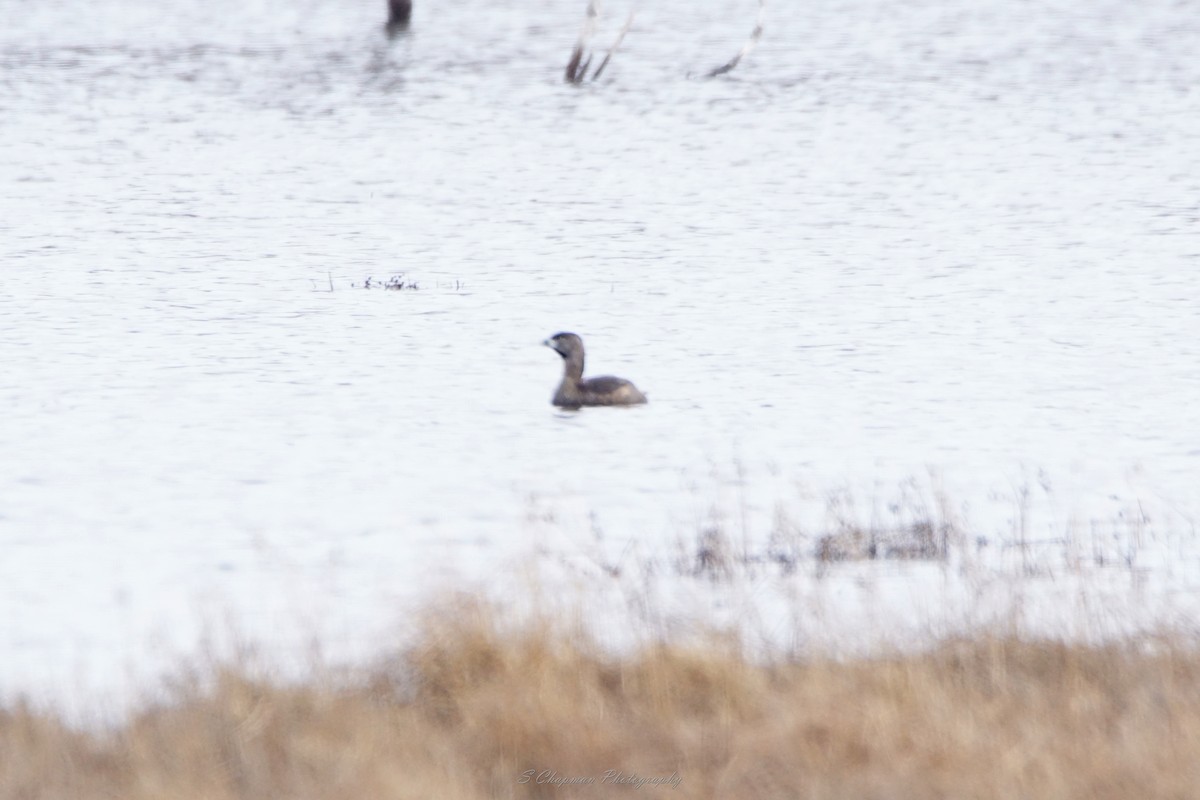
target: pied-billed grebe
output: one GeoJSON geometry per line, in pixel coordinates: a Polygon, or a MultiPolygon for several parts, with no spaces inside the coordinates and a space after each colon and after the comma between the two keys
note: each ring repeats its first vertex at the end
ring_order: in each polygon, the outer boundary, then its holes
{"type": "Polygon", "coordinates": [[[633,405],[647,403],[647,398],[630,381],[612,376],[603,376],[583,379],[584,361],[584,347],[581,338],[574,333],[564,332],[556,334],[543,342],[562,356],[564,360],[564,376],[552,400],[553,405],[565,408],[576,409],[585,406],[633,405]]]}

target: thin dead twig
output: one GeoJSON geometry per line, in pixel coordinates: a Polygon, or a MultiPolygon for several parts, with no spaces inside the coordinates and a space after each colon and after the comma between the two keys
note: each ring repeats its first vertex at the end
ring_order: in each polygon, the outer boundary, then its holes
{"type": "Polygon", "coordinates": [[[705,77],[712,78],[732,71],[744,57],[754,50],[762,36],[763,30],[763,22],[767,0],[759,0],[759,6],[755,26],[748,40],[734,57],[727,63],[710,71],[705,77]]]}
{"type": "Polygon", "coordinates": [[[592,77],[593,81],[597,80],[609,62],[623,40],[630,28],[634,18],[635,12],[631,10],[625,23],[618,34],[616,39],[600,64],[597,68],[592,77]]]}

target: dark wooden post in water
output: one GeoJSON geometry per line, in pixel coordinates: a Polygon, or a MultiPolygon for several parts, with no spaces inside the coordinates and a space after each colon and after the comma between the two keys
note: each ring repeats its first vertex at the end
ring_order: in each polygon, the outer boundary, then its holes
{"type": "Polygon", "coordinates": [[[386,33],[391,37],[408,30],[412,9],[412,0],[388,0],[389,17],[385,27],[386,33]]]}

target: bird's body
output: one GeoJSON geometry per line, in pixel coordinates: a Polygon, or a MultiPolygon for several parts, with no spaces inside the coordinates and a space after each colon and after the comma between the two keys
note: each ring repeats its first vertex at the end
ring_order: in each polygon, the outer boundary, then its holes
{"type": "Polygon", "coordinates": [[[645,404],[647,397],[630,381],[612,376],[600,376],[587,379],[582,378],[584,366],[584,347],[580,337],[572,333],[558,333],[543,343],[560,354],[564,360],[564,376],[552,400],[552,404],[563,408],[576,409],[585,406],[619,406],[645,404]]]}

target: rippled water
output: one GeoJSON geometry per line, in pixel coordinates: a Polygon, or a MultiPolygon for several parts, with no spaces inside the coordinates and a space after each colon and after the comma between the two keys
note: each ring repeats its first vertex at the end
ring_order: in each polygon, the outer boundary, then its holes
{"type": "MultiPolygon", "coordinates": [[[[0,158],[0,542],[0,640],[6,686],[112,686],[113,665],[194,641],[196,618],[225,613],[249,632],[307,623],[334,642],[360,643],[429,589],[487,577],[505,560],[544,547],[547,523],[558,531],[553,549],[622,548],[689,535],[710,516],[736,513],[749,536],[765,536],[781,513],[819,513],[831,488],[852,485],[876,501],[909,476],[931,474],[985,535],[1012,531],[1015,495],[1031,481],[1052,497],[1043,526],[1105,518],[1134,504],[1155,502],[1192,524],[1200,448],[1200,24],[1186,3],[851,0],[769,6],[762,45],[732,73],[712,81],[699,78],[743,45],[757,6],[746,0],[647,4],[600,82],[566,87],[560,74],[583,18],[583,4],[419,3],[411,35],[387,42],[381,3],[1,1],[0,158]],[[560,329],[580,332],[589,346],[589,371],[631,377],[652,399],[646,408],[559,413],[548,404],[561,364],[539,341],[560,329]],[[397,292],[358,288],[401,272],[420,288],[397,292]]],[[[596,46],[610,42],[628,7],[611,5],[596,46]]]]}

